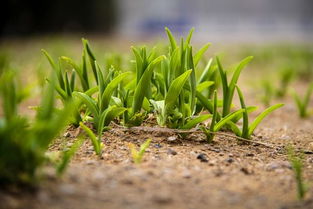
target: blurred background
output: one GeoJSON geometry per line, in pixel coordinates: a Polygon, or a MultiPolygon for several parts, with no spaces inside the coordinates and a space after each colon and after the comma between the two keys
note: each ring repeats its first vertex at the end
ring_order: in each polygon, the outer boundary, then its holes
{"type": "Polygon", "coordinates": [[[155,1],[149,0],[68,0],[40,1],[30,0],[26,1],[20,0],[3,0],[2,5],[3,10],[0,25],[0,37],[18,37],[47,34],[73,34],[84,35],[95,34],[116,36],[128,39],[154,37],[164,32],[165,25],[177,32],[186,32],[192,27],[196,28],[195,38],[210,40],[227,40],[250,41],[274,40],[287,41],[313,41],[313,0],[307,0],[191,0],[159,0],[155,1]]]}
{"type": "Polygon", "coordinates": [[[282,92],[295,87],[304,92],[308,82],[313,82],[313,0],[144,0],[49,0],[43,1],[27,0],[1,0],[0,41],[0,74],[2,69],[12,69],[22,72],[21,77],[25,83],[31,84],[36,82],[43,86],[46,82],[45,78],[49,75],[51,68],[40,50],[44,49],[48,51],[54,60],[61,56],[67,56],[80,63],[82,52],[81,37],[88,39],[99,63],[107,69],[113,64],[117,68],[123,70],[135,70],[135,65],[131,61],[133,57],[130,47],[146,45],[149,51],[155,45],[159,54],[167,53],[168,40],[164,30],[165,26],[169,27],[176,37],[186,36],[191,28],[195,28],[192,41],[194,52],[208,42],[212,43],[199,66],[203,70],[209,58],[218,55],[225,64],[225,68],[232,70],[234,65],[247,56],[253,55],[254,59],[249,65],[246,76],[246,82],[256,90],[253,95],[261,95],[265,105],[270,105],[270,98],[276,98],[275,88],[282,92]]]}

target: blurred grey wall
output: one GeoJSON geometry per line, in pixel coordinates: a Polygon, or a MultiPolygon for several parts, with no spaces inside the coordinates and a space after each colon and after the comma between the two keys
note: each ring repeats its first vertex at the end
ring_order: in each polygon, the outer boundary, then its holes
{"type": "Polygon", "coordinates": [[[117,28],[118,32],[126,36],[153,35],[163,31],[165,25],[177,32],[186,31],[191,27],[195,27],[197,32],[195,35],[199,38],[209,36],[213,39],[226,38],[237,40],[238,39],[300,39],[313,40],[313,0],[153,0],[118,0],[117,9],[118,7],[117,28]]]}

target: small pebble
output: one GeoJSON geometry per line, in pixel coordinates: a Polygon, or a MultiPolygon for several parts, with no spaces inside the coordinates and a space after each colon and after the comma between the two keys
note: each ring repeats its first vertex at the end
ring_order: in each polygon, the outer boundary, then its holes
{"type": "Polygon", "coordinates": [[[234,159],[233,158],[229,158],[225,161],[228,163],[233,163],[234,161],[234,159]]]}
{"type": "Polygon", "coordinates": [[[197,158],[198,159],[202,162],[208,162],[208,160],[205,154],[203,153],[202,153],[198,155],[197,158]]]}
{"type": "Polygon", "coordinates": [[[162,148],[162,145],[158,143],[153,145],[155,146],[153,147],[158,148],[162,148]]]}
{"type": "Polygon", "coordinates": [[[215,148],[211,148],[210,150],[217,153],[220,153],[220,149],[215,148]]]}
{"type": "Polygon", "coordinates": [[[177,136],[171,136],[167,138],[167,141],[172,142],[177,140],[177,136]]]}
{"type": "Polygon", "coordinates": [[[172,155],[177,155],[177,152],[174,150],[170,148],[167,150],[167,154],[172,155]]]}
{"type": "Polygon", "coordinates": [[[269,171],[273,171],[279,169],[286,168],[290,169],[292,168],[290,163],[287,161],[277,161],[269,163],[266,166],[266,170],[269,171]]]}
{"type": "Polygon", "coordinates": [[[239,170],[242,172],[246,175],[249,175],[253,173],[247,169],[248,168],[243,167],[239,170]]]}
{"type": "Polygon", "coordinates": [[[252,153],[247,153],[246,156],[249,157],[253,157],[255,155],[252,153]]]}

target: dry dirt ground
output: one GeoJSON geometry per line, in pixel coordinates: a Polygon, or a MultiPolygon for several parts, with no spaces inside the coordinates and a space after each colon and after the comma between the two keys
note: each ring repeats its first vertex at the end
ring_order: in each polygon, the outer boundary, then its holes
{"type": "MultiPolygon", "coordinates": [[[[105,146],[101,159],[94,154],[90,141],[86,141],[72,160],[67,171],[60,179],[55,177],[53,168],[49,167],[45,168],[46,178],[34,192],[12,189],[8,192],[0,189],[0,208],[7,209],[15,208],[52,209],[93,209],[97,208],[110,209],[158,209],[177,208],[186,209],[223,208],[270,209],[313,208],[313,117],[306,119],[299,119],[293,101],[286,99],[284,107],[276,111],[262,122],[255,132],[254,140],[261,143],[243,143],[232,137],[224,135],[216,135],[213,144],[205,143],[203,134],[196,132],[188,134],[179,134],[170,130],[156,127],[153,118],[147,120],[144,127],[138,127],[126,129],[116,125],[104,134],[103,139],[105,146]],[[304,201],[297,201],[294,174],[283,148],[291,143],[295,148],[308,151],[304,155],[304,178],[309,182],[311,186],[304,201]],[[152,139],[150,146],[146,152],[142,163],[138,165],[133,163],[129,151],[128,144],[133,143],[139,146],[148,138],[152,139]]],[[[72,144],[80,129],[69,128],[55,143],[51,145],[51,150],[62,150],[72,144]]],[[[254,92],[247,94],[248,104],[256,104],[254,92]]],[[[253,113],[251,117],[255,117],[257,113],[253,113]]]]}

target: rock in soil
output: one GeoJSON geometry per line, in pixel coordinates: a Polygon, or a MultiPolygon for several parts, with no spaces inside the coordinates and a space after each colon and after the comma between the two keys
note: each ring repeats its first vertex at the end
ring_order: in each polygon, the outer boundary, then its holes
{"type": "Polygon", "coordinates": [[[208,162],[208,160],[206,156],[206,154],[202,153],[198,155],[197,158],[198,159],[202,162],[208,162]]]}

